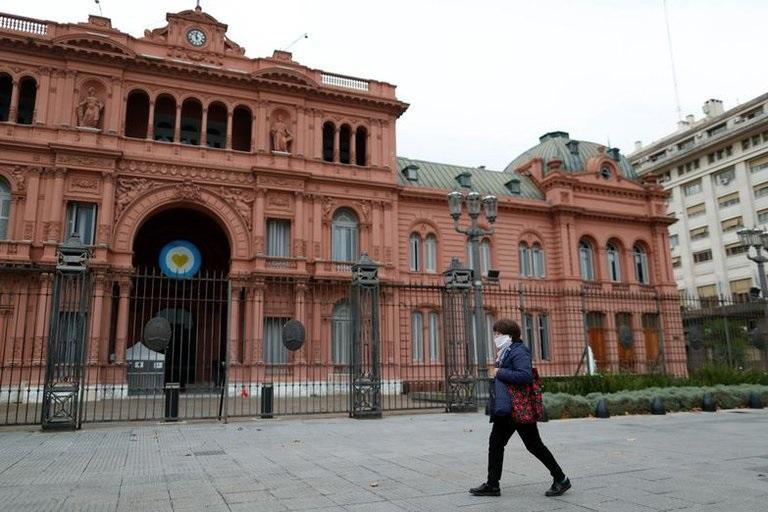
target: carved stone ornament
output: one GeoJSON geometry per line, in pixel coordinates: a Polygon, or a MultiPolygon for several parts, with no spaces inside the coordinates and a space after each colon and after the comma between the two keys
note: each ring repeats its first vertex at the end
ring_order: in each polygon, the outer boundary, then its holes
{"type": "Polygon", "coordinates": [[[200,187],[189,181],[176,185],[176,197],[183,199],[190,199],[188,200],[197,199],[200,197],[200,187]]]}
{"type": "Polygon", "coordinates": [[[330,221],[330,219],[334,206],[334,200],[329,197],[323,197],[322,202],[323,219],[326,223],[330,221]]]}
{"type": "Polygon", "coordinates": [[[79,177],[72,180],[72,187],[75,188],[85,190],[94,190],[98,189],[98,180],[84,177],[79,177]]]}
{"type": "Polygon", "coordinates": [[[218,190],[219,195],[223,198],[236,209],[246,223],[250,231],[251,228],[251,217],[252,205],[254,201],[254,191],[221,186],[218,190]]]}
{"type": "Polygon", "coordinates": [[[272,192],[268,194],[268,206],[271,207],[281,209],[289,209],[291,205],[290,197],[286,193],[272,192]]]}
{"type": "Polygon", "coordinates": [[[146,178],[120,177],[117,180],[117,184],[115,198],[115,218],[118,219],[125,208],[137,197],[144,192],[150,189],[155,182],[146,178]]]}
{"type": "Polygon", "coordinates": [[[104,108],[104,102],[100,99],[94,86],[89,86],[77,105],[77,125],[82,127],[93,128],[101,128],[102,119],[104,108]]]}

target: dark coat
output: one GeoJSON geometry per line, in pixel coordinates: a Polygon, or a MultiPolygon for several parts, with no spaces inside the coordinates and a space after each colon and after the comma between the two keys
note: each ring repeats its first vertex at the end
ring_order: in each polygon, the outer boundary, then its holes
{"type": "MultiPolygon", "coordinates": [[[[533,382],[532,361],[530,350],[523,344],[520,339],[511,343],[501,359],[496,362],[497,370],[495,375],[495,379],[509,385],[523,385],[533,382]]],[[[490,415],[489,422],[494,422],[498,417],[490,415]]]]}

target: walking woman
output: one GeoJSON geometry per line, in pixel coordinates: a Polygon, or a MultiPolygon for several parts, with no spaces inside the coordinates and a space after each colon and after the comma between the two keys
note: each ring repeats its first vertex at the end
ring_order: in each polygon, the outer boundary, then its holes
{"type": "MultiPolygon", "coordinates": [[[[552,486],[545,492],[545,496],[558,496],[570,489],[571,484],[549,450],[541,440],[536,423],[515,424],[510,416],[490,416],[493,425],[489,440],[488,463],[488,473],[486,482],[468,491],[475,496],[500,496],[499,484],[502,472],[504,448],[514,432],[518,432],[527,450],[545,465],[553,478],[552,486]]],[[[495,378],[508,385],[524,385],[533,382],[532,362],[530,351],[522,342],[520,326],[510,319],[500,319],[493,324],[494,340],[497,349],[496,370],[495,378]]]]}

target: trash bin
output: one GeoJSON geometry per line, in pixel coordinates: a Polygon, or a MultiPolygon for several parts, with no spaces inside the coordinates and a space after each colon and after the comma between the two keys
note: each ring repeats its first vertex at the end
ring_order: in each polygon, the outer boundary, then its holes
{"type": "Polygon", "coordinates": [[[179,401],[180,383],[166,383],[164,388],[165,396],[165,421],[178,421],[178,409],[179,401]]]}
{"type": "Polygon", "coordinates": [[[274,389],[272,383],[267,383],[262,385],[261,392],[261,418],[273,418],[273,397],[274,389]]]}

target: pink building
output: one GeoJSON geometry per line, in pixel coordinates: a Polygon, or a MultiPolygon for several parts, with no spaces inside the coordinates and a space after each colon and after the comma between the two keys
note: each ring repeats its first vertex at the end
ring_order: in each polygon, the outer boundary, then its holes
{"type": "Polygon", "coordinates": [[[113,28],[109,19],[92,15],[87,22],[70,24],[0,14],[0,409],[1,414],[16,414],[17,422],[36,421],[53,331],[85,337],[83,348],[63,349],[62,361],[84,361],[85,419],[155,417],[148,394],[171,380],[182,385],[187,416],[211,416],[218,390],[227,390],[229,414],[248,413],[264,382],[276,383],[277,413],[344,410],[350,347],[348,288],[351,265],[364,250],[381,266],[381,387],[391,409],[421,405],[413,393],[439,390],[444,379],[441,273],[455,256],[466,262],[466,237],[454,231],[445,197],[450,190],[473,190],[498,197],[496,232],[481,243],[482,270],[499,269],[500,281],[486,283],[487,321],[506,314],[519,319],[543,374],[571,375],[584,365],[584,348],[589,344],[599,369],[637,371],[662,368],[680,375],[686,372],[679,308],[669,258],[663,190],[653,182],[641,182],[618,150],[572,139],[564,132],[550,132],[501,172],[396,157],[396,121],[407,109],[391,84],[306,68],[281,50],[266,58],[246,58],[244,49],[226,36],[227,26],[198,9],[168,14],[166,24],[137,38],[113,28]],[[53,294],[58,245],[73,236],[90,249],[87,311],[78,315],[53,294]],[[285,350],[279,330],[289,317],[306,325],[307,341],[298,351],[285,350]],[[147,324],[158,317],[159,339],[170,324],[172,332],[165,348],[153,352],[147,324]],[[134,410],[115,413],[116,402],[134,410]]]}

